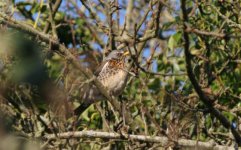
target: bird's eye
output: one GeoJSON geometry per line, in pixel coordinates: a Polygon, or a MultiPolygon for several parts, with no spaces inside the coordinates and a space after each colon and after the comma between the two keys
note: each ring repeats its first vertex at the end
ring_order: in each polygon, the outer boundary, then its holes
{"type": "Polygon", "coordinates": [[[126,58],[126,62],[129,63],[131,62],[131,58],[126,58]]]}

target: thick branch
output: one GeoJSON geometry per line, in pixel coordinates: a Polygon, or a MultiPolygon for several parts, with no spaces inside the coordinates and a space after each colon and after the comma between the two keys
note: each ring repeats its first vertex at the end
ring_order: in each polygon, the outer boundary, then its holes
{"type": "Polygon", "coordinates": [[[197,81],[193,72],[192,71],[192,63],[191,65],[192,56],[189,51],[189,40],[188,33],[184,31],[187,29],[185,22],[188,22],[188,15],[186,11],[186,7],[185,4],[186,0],[182,0],[181,2],[181,6],[183,14],[183,34],[185,43],[184,44],[185,56],[187,73],[190,80],[195,90],[199,96],[201,100],[209,109],[211,114],[218,118],[225,128],[231,129],[233,136],[234,134],[235,139],[239,146],[241,146],[241,138],[238,131],[234,128],[225,116],[219,111],[213,107],[211,100],[208,96],[205,95],[197,81]]]}
{"type": "MultiPolygon", "coordinates": [[[[77,132],[66,132],[57,134],[57,138],[55,134],[53,134],[45,135],[45,138],[49,139],[47,140],[61,139],[80,138],[94,138],[113,139],[120,139],[130,141],[140,141],[145,142],[158,143],[163,147],[164,147],[169,144],[170,141],[169,141],[167,137],[154,136],[136,135],[131,134],[125,137],[120,134],[112,132],[89,131],[79,131],[77,132]]],[[[221,150],[225,149],[226,150],[230,150],[234,148],[225,146],[217,145],[213,142],[212,141],[208,142],[198,142],[194,140],[179,139],[177,142],[177,144],[183,148],[191,148],[195,149],[195,148],[199,149],[212,150],[221,150]]]]}

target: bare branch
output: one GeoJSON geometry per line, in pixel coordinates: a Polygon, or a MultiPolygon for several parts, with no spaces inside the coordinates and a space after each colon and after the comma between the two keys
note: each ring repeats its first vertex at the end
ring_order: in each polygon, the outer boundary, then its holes
{"type": "MultiPolygon", "coordinates": [[[[117,133],[111,132],[110,132],[90,131],[92,130],[88,131],[70,132],[59,133],[57,134],[57,138],[55,134],[53,134],[45,135],[45,138],[49,139],[47,140],[62,139],[81,138],[94,138],[113,139],[118,139],[127,140],[127,142],[131,140],[132,141],[139,141],[153,143],[160,143],[162,147],[166,146],[168,143],[169,142],[170,142],[167,137],[155,136],[136,135],[130,134],[125,137],[117,133]]],[[[212,141],[208,142],[198,142],[194,140],[179,139],[177,142],[178,145],[183,147],[184,148],[191,148],[195,149],[195,148],[199,149],[214,150],[223,150],[223,149],[227,150],[231,150],[234,148],[232,147],[217,145],[212,141]]]]}

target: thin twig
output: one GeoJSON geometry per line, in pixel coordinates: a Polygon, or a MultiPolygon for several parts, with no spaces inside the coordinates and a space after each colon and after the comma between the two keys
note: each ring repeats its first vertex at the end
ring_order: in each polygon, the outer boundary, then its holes
{"type": "Polygon", "coordinates": [[[218,7],[216,7],[212,5],[207,5],[209,6],[218,13],[219,16],[221,17],[228,23],[232,26],[238,28],[240,31],[241,29],[241,24],[239,24],[233,21],[226,16],[221,13],[217,8],[218,7]]]}
{"type": "Polygon", "coordinates": [[[52,6],[51,1],[48,1],[49,9],[50,14],[49,17],[50,20],[48,21],[50,21],[52,30],[53,36],[55,39],[58,39],[56,28],[55,22],[54,19],[52,6]]]}
{"type": "MultiPolygon", "coordinates": [[[[62,2],[62,0],[56,0],[56,1],[53,7],[52,12],[52,17],[54,18],[55,15],[58,10],[58,9],[60,6],[62,2]]],[[[45,33],[47,33],[49,30],[50,26],[50,22],[47,22],[43,31],[45,33]]],[[[49,18],[47,19],[50,19],[50,15],[49,18]]]]}

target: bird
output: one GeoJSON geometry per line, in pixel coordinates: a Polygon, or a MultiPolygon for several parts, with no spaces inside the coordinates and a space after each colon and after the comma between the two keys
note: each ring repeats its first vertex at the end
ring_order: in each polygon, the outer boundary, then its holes
{"type": "MultiPolygon", "coordinates": [[[[129,74],[128,70],[129,58],[129,51],[117,50],[113,50],[105,57],[100,65],[96,70],[94,74],[97,78],[103,85],[113,96],[117,96],[121,95],[124,90],[126,86],[129,74]]],[[[74,115],[79,115],[83,113],[90,105],[106,98],[103,96],[95,85],[87,82],[79,89],[81,96],[82,102],[74,111],[74,115]]]]}

